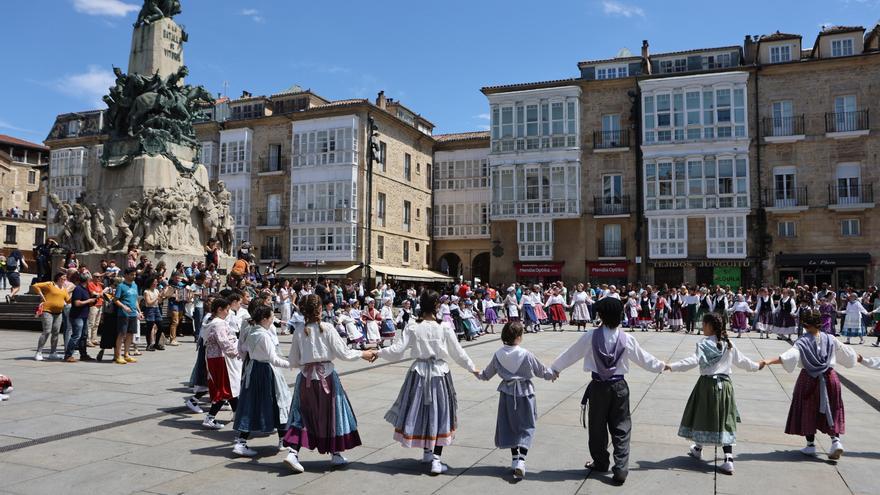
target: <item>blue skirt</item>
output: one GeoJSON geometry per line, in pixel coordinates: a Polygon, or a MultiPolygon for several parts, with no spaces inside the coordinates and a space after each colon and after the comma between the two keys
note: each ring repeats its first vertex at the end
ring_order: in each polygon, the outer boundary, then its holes
{"type": "Polygon", "coordinates": [[[380,327],[380,337],[388,337],[393,338],[396,333],[396,328],[392,319],[385,319],[380,327]]]}
{"type": "Polygon", "coordinates": [[[538,322],[534,308],[532,305],[523,305],[522,307],[523,317],[523,321],[527,323],[531,322],[536,323],[538,322]]]}
{"type": "Polygon", "coordinates": [[[244,386],[244,381],[240,392],[238,405],[235,414],[233,429],[240,432],[249,432],[270,433],[277,429],[283,430],[283,426],[279,424],[279,415],[275,385],[275,376],[270,364],[259,361],[253,361],[250,377],[247,382],[249,386],[244,386]]]}
{"type": "Polygon", "coordinates": [[[339,453],[361,445],[361,441],[357,429],[357,421],[348,398],[335,370],[326,378],[327,390],[325,390],[321,381],[305,378],[302,373],[298,374],[294,389],[284,442],[288,446],[299,446],[322,453],[339,453]]]}

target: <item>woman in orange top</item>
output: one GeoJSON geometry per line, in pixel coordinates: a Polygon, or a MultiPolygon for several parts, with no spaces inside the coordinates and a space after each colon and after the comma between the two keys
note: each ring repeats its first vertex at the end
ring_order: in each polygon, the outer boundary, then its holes
{"type": "Polygon", "coordinates": [[[43,360],[42,350],[51,333],[50,359],[60,359],[60,356],[56,353],[58,337],[62,322],[62,314],[65,304],[69,303],[71,298],[70,291],[65,288],[67,277],[64,272],[59,272],[54,277],[53,282],[45,282],[34,284],[33,288],[41,297],[43,306],[42,321],[42,333],[39,339],[35,358],[38,362],[43,360]]]}
{"type": "Polygon", "coordinates": [[[98,277],[92,277],[87,284],[87,289],[90,295],[96,299],[96,303],[89,308],[89,313],[87,322],[88,326],[88,338],[86,339],[88,347],[94,347],[98,345],[97,337],[102,314],[103,296],[104,289],[103,285],[98,277]]]}

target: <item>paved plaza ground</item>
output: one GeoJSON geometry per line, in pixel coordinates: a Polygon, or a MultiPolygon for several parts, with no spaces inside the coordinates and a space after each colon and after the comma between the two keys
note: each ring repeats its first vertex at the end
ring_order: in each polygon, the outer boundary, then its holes
{"type": "MultiPolygon", "coordinates": [[[[536,382],[539,419],[535,444],[529,454],[527,479],[515,484],[509,473],[510,453],[492,448],[497,402],[496,383],[481,383],[459,368],[453,370],[460,404],[460,422],[455,444],[443,453],[451,471],[445,475],[431,478],[417,459],[422,452],[403,448],[391,440],[391,427],[381,419],[395,398],[409,363],[341,363],[338,368],[357,415],[364,445],[346,454],[352,462],[347,468],[331,471],[327,457],[305,451],[301,457],[307,473],[294,476],[281,463],[274,436],[255,438],[249,444],[261,453],[255,460],[231,457],[232,430],[206,431],[199,426],[203,416],[189,414],[181,407],[195,349],[191,342],[163,352],[145,353],[138,364],[36,362],[32,360],[37,333],[0,331],[0,373],[10,375],[16,384],[11,400],[0,404],[0,492],[5,494],[242,493],[350,494],[427,493],[457,494],[524,493],[535,494],[615,493],[738,494],[775,493],[867,494],[880,492],[873,470],[880,458],[880,431],[877,427],[880,374],[861,367],[840,370],[846,384],[847,435],[842,438],[847,452],[839,463],[807,458],[798,452],[803,439],[785,435],[783,429],[796,376],[776,367],[753,374],[735,371],[736,396],[742,418],[736,449],[736,476],[715,475],[711,448],[706,448],[709,460],[701,462],[686,457],[688,443],[676,436],[678,422],[698,372],[654,375],[637,368],[628,376],[634,425],[630,477],[624,487],[611,486],[609,476],[590,474],[582,467],[588,456],[586,431],[579,425],[580,400],[588,378],[577,365],[565,371],[556,383],[536,382]]],[[[694,350],[695,336],[654,332],[635,334],[644,347],[665,361],[683,358],[694,350]]],[[[525,345],[547,364],[580,334],[570,331],[526,336],[525,345]]],[[[775,356],[789,347],[784,341],[744,338],[734,342],[753,359],[775,356]]],[[[500,342],[491,335],[466,346],[478,367],[486,366],[500,342]]],[[[855,347],[865,355],[880,355],[880,349],[866,345],[855,347]]],[[[829,447],[828,437],[818,437],[821,450],[829,447]]],[[[231,420],[231,413],[223,412],[220,419],[231,420]]]]}

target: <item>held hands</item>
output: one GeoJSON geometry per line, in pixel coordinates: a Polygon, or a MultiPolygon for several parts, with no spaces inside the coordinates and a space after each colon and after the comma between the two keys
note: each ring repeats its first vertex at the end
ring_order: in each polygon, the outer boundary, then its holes
{"type": "Polygon", "coordinates": [[[370,363],[371,363],[375,362],[378,358],[378,352],[374,350],[370,350],[368,351],[366,350],[362,352],[361,358],[370,363]]]}
{"type": "Polygon", "coordinates": [[[479,380],[483,379],[481,377],[481,371],[479,370],[475,370],[471,372],[473,376],[479,380]]]}
{"type": "Polygon", "coordinates": [[[863,356],[860,354],[859,353],[857,360],[858,363],[862,363],[863,361],[863,356]]]}
{"type": "Polygon", "coordinates": [[[671,373],[672,369],[669,365],[670,364],[666,364],[665,363],[663,371],[665,371],[663,372],[670,371],[671,373]]]}
{"type": "Polygon", "coordinates": [[[765,360],[761,360],[758,364],[759,364],[759,368],[758,369],[759,371],[763,369],[763,368],[767,366],[767,364],[765,360]]]}

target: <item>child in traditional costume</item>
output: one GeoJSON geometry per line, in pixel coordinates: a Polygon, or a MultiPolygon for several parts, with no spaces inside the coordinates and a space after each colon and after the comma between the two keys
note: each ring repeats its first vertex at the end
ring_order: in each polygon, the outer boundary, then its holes
{"type": "Polygon", "coordinates": [[[554,289],[546,301],[546,305],[549,310],[550,321],[552,326],[553,331],[561,331],[563,330],[563,325],[567,320],[565,310],[567,306],[563,297],[558,289],[554,289]]]}
{"type": "Polygon", "coordinates": [[[392,307],[393,301],[390,297],[384,299],[380,314],[381,323],[380,330],[380,339],[379,346],[384,347],[386,340],[393,341],[396,334],[396,329],[392,307]]]}
{"type": "Polygon", "coordinates": [[[555,381],[555,374],[548,368],[544,367],[533,354],[520,346],[525,330],[520,322],[508,322],[501,331],[501,338],[504,346],[495,353],[490,363],[477,377],[487,381],[497,374],[502,380],[497,389],[500,394],[495,434],[495,447],[501,449],[510,449],[512,454],[511,468],[515,479],[522,479],[525,474],[525,461],[528,451],[531,447],[537,420],[537,410],[534,389],[531,379],[537,377],[555,381]]]}
{"type": "Polygon", "coordinates": [[[852,336],[860,338],[860,344],[864,344],[864,339],[866,332],[863,324],[862,315],[867,316],[871,314],[880,312],[880,308],[870,312],[866,310],[858,299],[855,293],[851,292],[848,296],[848,300],[844,311],[839,311],[839,314],[845,315],[842,330],[842,336],[846,337],[846,344],[850,344],[852,336]]]}
{"type": "Polygon", "coordinates": [[[413,315],[412,305],[411,300],[407,299],[402,302],[402,306],[400,310],[395,318],[395,325],[397,330],[402,331],[414,320],[413,315]]]}
{"type": "Polygon", "coordinates": [[[836,306],[834,303],[834,293],[829,291],[819,305],[819,311],[821,315],[821,330],[825,333],[832,335],[836,334],[834,327],[834,321],[837,314],[836,306]]]}
{"type": "Polygon", "coordinates": [[[498,315],[495,308],[498,306],[496,302],[491,299],[487,291],[483,296],[481,303],[482,304],[483,320],[485,326],[483,331],[494,334],[495,332],[494,327],[498,322],[498,315]]]}
{"type": "Polygon", "coordinates": [[[466,298],[463,302],[463,306],[461,310],[462,319],[465,325],[467,336],[467,340],[472,340],[478,337],[482,330],[482,326],[474,310],[474,306],[472,301],[466,298]]]}
{"type": "Polygon", "coordinates": [[[525,288],[521,303],[522,307],[524,329],[525,327],[527,331],[537,332],[541,331],[540,326],[540,321],[537,316],[535,308],[536,300],[529,288],[525,288]]]}
{"type": "Polygon", "coordinates": [[[362,322],[364,322],[366,338],[368,344],[375,344],[381,341],[381,337],[379,323],[381,318],[381,314],[375,307],[375,300],[370,297],[365,299],[367,306],[361,313],[362,322]]]}
{"type": "Polygon", "coordinates": [[[849,368],[856,364],[858,356],[851,348],[845,345],[836,338],[820,331],[821,315],[816,309],[805,312],[803,320],[805,332],[794,344],[791,349],[774,359],[763,361],[768,365],[781,364],[786,371],[791,372],[798,366],[802,367],[792,395],[792,401],[785,429],[785,434],[805,436],[807,445],[801,452],[810,456],[816,456],[815,435],[818,430],[829,435],[832,442],[828,457],[833,460],[839,459],[844,451],[840,438],[845,432],[845,416],[841,382],[834,368],[838,364],[849,368]]]}
{"type": "Polygon", "coordinates": [[[761,339],[768,338],[773,328],[773,317],[775,310],[773,301],[767,289],[763,287],[759,290],[755,312],[757,314],[755,327],[758,332],[761,339]]]}
{"type": "Polygon", "coordinates": [[[755,313],[749,306],[742,294],[738,294],[736,297],[736,302],[732,308],[733,315],[731,321],[731,327],[737,334],[737,338],[740,338],[743,332],[749,332],[749,316],[755,313]]]}
{"type": "Polygon", "coordinates": [[[473,374],[479,373],[473,363],[459,343],[455,333],[448,328],[437,323],[435,315],[439,305],[439,296],[434,290],[425,290],[420,297],[421,320],[407,327],[400,338],[389,347],[374,352],[375,356],[391,361],[403,360],[407,353],[414,361],[407,374],[395,403],[384,417],[394,428],[394,439],[407,448],[423,448],[423,463],[430,464],[430,475],[443,474],[449,468],[441,462],[443,447],[452,444],[457,426],[457,401],[452,378],[447,362],[452,360],[473,374]]]}
{"type": "Polygon", "coordinates": [[[659,373],[663,371],[665,364],[641,348],[635,338],[618,329],[624,305],[617,299],[608,296],[593,305],[603,323],[602,327],[590,330],[558,357],[551,367],[556,375],[579,360],[583,360],[583,370],[591,373],[592,379],[582,399],[582,411],[588,406],[589,449],[592,459],[584,466],[595,472],[605,472],[612,468],[614,482],[623,483],[627,479],[631,428],[628,386],[624,376],[629,370],[630,360],[650,372],[659,373]],[[614,463],[612,467],[607,450],[609,431],[614,451],[614,463]]]}
{"type": "Polygon", "coordinates": [[[638,320],[639,326],[643,332],[646,332],[652,321],[652,306],[650,296],[646,290],[642,290],[638,303],[639,303],[638,320]]]}
{"type": "Polygon", "coordinates": [[[584,286],[582,283],[578,283],[575,291],[572,296],[572,321],[577,327],[577,331],[586,331],[586,326],[591,320],[589,308],[593,303],[593,301],[588,292],[584,290],[584,286]]]}
{"type": "Polygon", "coordinates": [[[507,294],[503,302],[508,321],[520,321],[520,307],[513,286],[507,289],[507,294]]]}
{"type": "MultiPolygon", "coordinates": [[[[639,303],[635,292],[631,291],[628,296],[625,307],[626,318],[627,320],[627,325],[631,331],[635,331],[639,324],[638,316],[639,312],[639,303]]],[[[595,310],[595,303],[594,308],[595,310]]]]}
{"type": "Polygon", "coordinates": [[[669,364],[667,369],[675,372],[686,371],[698,366],[701,375],[690,396],[684,411],[678,435],[693,441],[688,455],[696,459],[701,460],[703,445],[723,446],[724,462],[719,468],[722,473],[732,475],[734,471],[732,448],[736,441],[737,424],[740,420],[734,396],[734,389],[730,376],[733,366],[752,372],[758,371],[764,365],[753,361],[741,353],[729,340],[722,319],[715,313],[704,314],[702,325],[704,337],[696,345],[696,353],[688,358],[669,364]]]}
{"type": "Polygon", "coordinates": [[[535,285],[532,290],[532,299],[536,318],[539,323],[546,323],[549,319],[548,315],[546,312],[543,302],[545,296],[540,285],[535,285]]]}
{"type": "Polygon", "coordinates": [[[331,455],[331,464],[335,466],[345,465],[348,461],[341,453],[362,444],[357,429],[357,422],[350,403],[333,365],[333,359],[352,361],[362,358],[369,360],[372,354],[349,349],[332,326],[320,321],[321,311],[321,298],[315,294],[306,295],[300,307],[307,322],[303,331],[294,333],[288,359],[291,368],[301,370],[297,377],[293,392],[287,424],[287,430],[282,443],[291,449],[283,462],[294,472],[301,473],[305,470],[299,460],[299,452],[301,447],[331,455]]]}
{"type": "MultiPolygon", "coordinates": [[[[697,308],[695,316],[695,324],[697,323],[701,324],[703,315],[710,313],[711,311],[712,298],[708,294],[708,290],[704,287],[699,289],[697,308]]],[[[696,333],[700,331],[698,328],[694,328],[694,332],[696,333]]]]}
{"type": "Polygon", "coordinates": [[[276,430],[279,438],[279,451],[284,448],[283,443],[292,396],[282,371],[290,367],[289,362],[279,356],[279,340],[273,328],[274,315],[272,309],[266,306],[255,308],[251,321],[245,323],[247,329],[240,344],[242,360],[244,364],[242,386],[233,426],[238,433],[233,450],[234,455],[253,457],[258,453],[247,446],[247,441],[253,432],[268,434],[276,430]]]}
{"type": "Polygon", "coordinates": [[[207,429],[221,429],[225,424],[216,421],[216,415],[227,402],[235,412],[240,390],[242,365],[239,355],[237,338],[230,328],[226,320],[229,309],[229,302],[223,298],[217,298],[212,301],[210,318],[201,329],[202,339],[204,343],[204,353],[206,361],[208,389],[212,404],[202,424],[207,429]]]}
{"type": "Polygon", "coordinates": [[[785,287],[782,291],[782,296],[779,302],[775,309],[775,322],[773,332],[777,334],[777,338],[790,340],[792,335],[796,335],[798,331],[797,324],[798,307],[795,301],[791,296],[791,290],[785,287]]]}
{"type": "Polygon", "coordinates": [[[669,308],[669,312],[668,323],[672,332],[678,332],[681,328],[683,324],[683,317],[684,299],[687,295],[687,290],[685,287],[681,287],[680,292],[675,290],[676,289],[671,290],[668,302],[669,308]]]}
{"type": "Polygon", "coordinates": [[[354,319],[353,311],[349,303],[343,302],[341,311],[337,317],[337,326],[344,328],[339,333],[345,333],[347,341],[350,347],[363,350],[364,346],[364,336],[358,324],[360,319],[354,319]]]}

